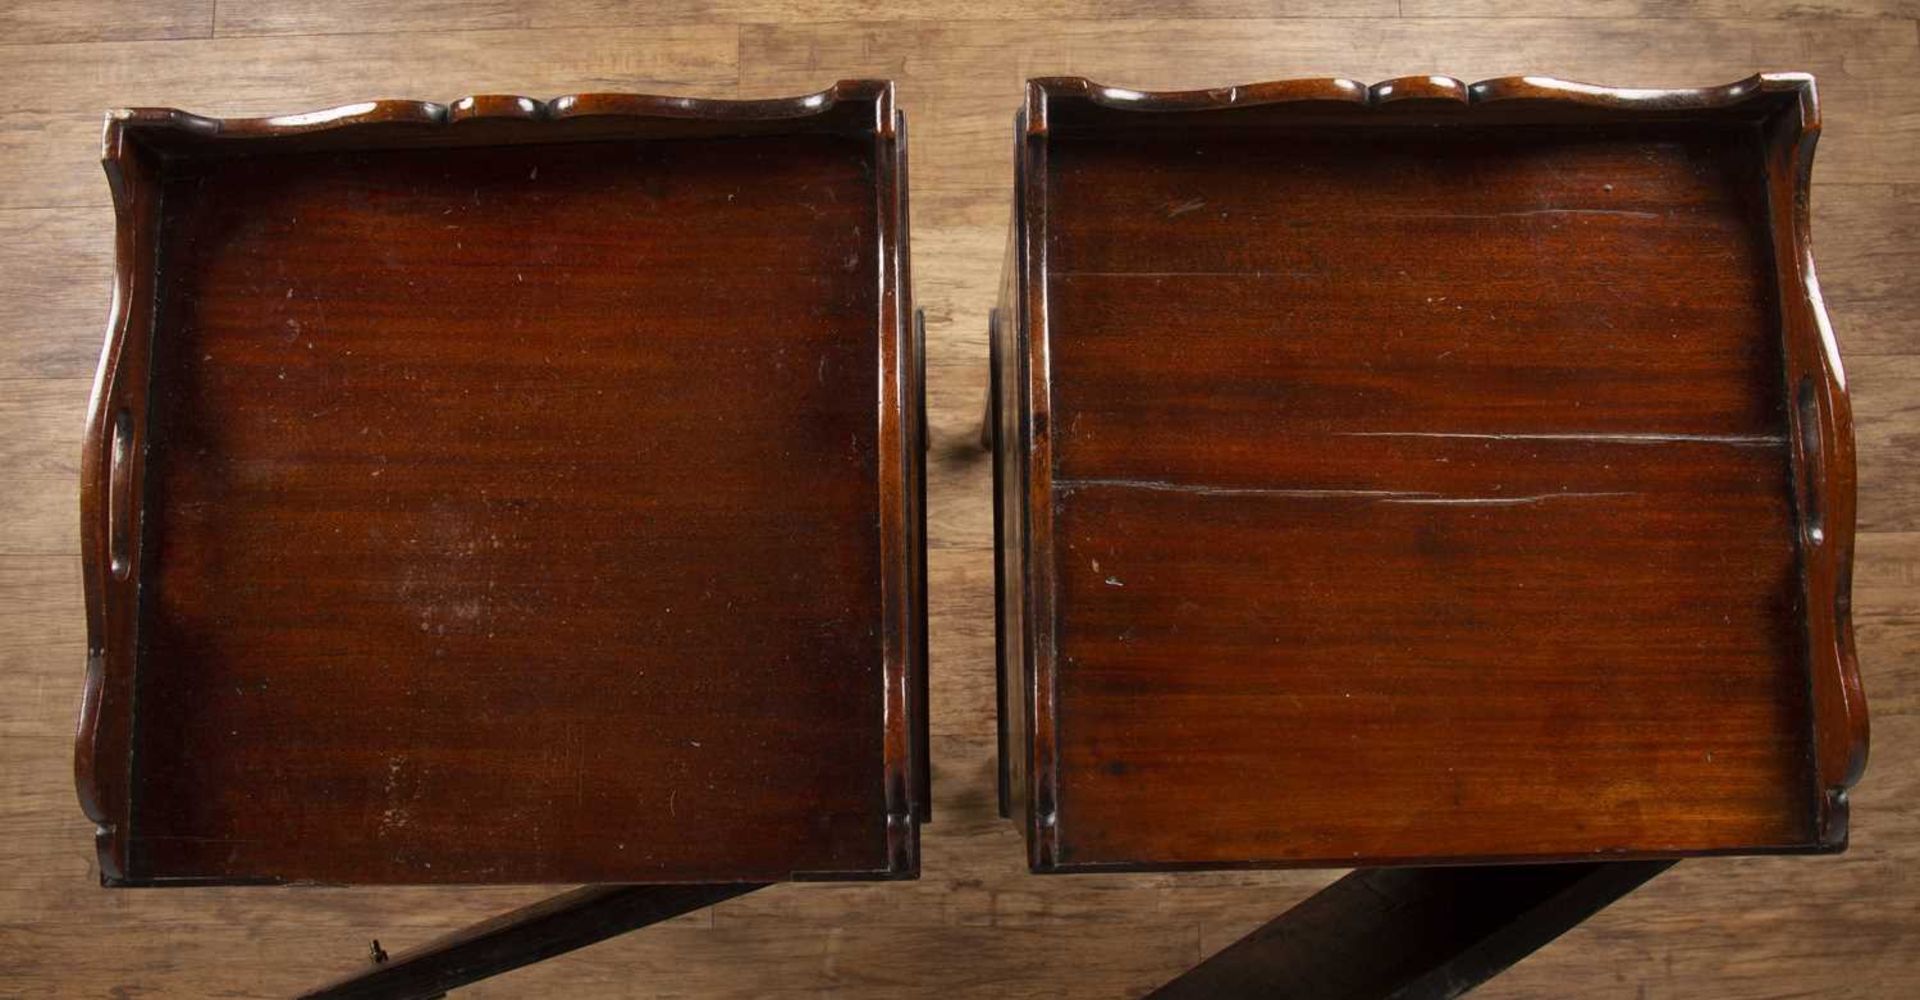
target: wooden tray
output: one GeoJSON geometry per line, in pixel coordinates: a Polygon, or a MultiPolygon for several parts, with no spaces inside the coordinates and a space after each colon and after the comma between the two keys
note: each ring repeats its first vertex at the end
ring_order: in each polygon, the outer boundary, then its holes
{"type": "Polygon", "coordinates": [[[1868,735],[1848,616],[1855,478],[1847,397],[1809,256],[1807,194],[1818,116],[1812,79],[1781,73],[1705,90],[1616,90],[1543,79],[1300,80],[1188,93],[1135,93],[1071,78],[1034,80],[1019,125],[1018,199],[994,360],[1005,779],[1036,870],[1430,863],[1842,849],[1848,789],[1863,767],[1868,735]]]}
{"type": "Polygon", "coordinates": [[[309,881],[337,883],[751,881],[912,876],[926,799],[920,347],[909,327],[904,136],[888,82],[846,82],[798,99],[729,102],[597,93],[556,99],[474,96],[448,106],[392,100],[265,120],[216,120],[159,108],[113,113],[104,154],[119,217],[115,304],[87,431],[82,500],[90,652],[76,774],[108,884],[309,881]]]}

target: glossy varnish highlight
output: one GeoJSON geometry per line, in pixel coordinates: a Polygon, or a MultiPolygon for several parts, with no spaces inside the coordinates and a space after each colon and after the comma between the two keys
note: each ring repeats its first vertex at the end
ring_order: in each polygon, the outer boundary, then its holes
{"type": "Polygon", "coordinates": [[[1832,848],[1844,843],[1844,795],[1865,748],[1844,605],[1853,488],[1844,395],[1804,258],[1804,172],[1816,123],[1810,80],[1772,76],[1709,92],[1610,91],[1539,81],[1302,81],[1188,94],[1142,95],[1071,80],[1036,81],[1026,113],[1015,256],[1000,340],[1001,535],[1011,779],[1037,868],[1371,863],[1832,848]]]}
{"type": "Polygon", "coordinates": [[[902,277],[904,209],[890,87],[856,83],[792,102],[714,102],[591,96],[540,104],[512,97],[374,108],[374,122],[182,124],[148,112],[110,126],[110,159],[147,172],[122,210],[153,251],[122,258],[138,283],[157,273],[144,411],[134,382],[111,379],[144,454],[134,570],[123,584],[102,573],[110,617],[137,601],[137,631],[107,630],[104,722],[83,733],[83,785],[124,767],[129,792],[99,796],[104,868],[115,880],[291,880],[341,882],[713,881],[912,874],[914,861],[919,654],[916,368],[902,277]],[[100,740],[131,747],[109,763],[100,740]]]}

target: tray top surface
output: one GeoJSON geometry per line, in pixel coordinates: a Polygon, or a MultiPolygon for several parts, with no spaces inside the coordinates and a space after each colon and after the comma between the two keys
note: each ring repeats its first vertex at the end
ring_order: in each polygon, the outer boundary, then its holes
{"type": "Polygon", "coordinates": [[[773,134],[750,137],[305,152],[180,160],[165,170],[159,226],[160,289],[152,368],[130,862],[136,876],[377,882],[761,879],[888,868],[883,769],[877,196],[873,136],[773,134]]]}
{"type": "Polygon", "coordinates": [[[1149,131],[1087,126],[1045,137],[1044,333],[1049,392],[1057,867],[1098,867],[1588,855],[1809,846],[1817,809],[1782,341],[1761,132],[1749,122],[1353,128],[1179,128],[1158,117],[1149,131]]]}

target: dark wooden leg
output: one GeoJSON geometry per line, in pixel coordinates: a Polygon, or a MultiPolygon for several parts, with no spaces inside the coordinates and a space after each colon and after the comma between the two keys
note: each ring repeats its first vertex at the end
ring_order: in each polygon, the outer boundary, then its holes
{"type": "Polygon", "coordinates": [[[420,1000],[440,996],[449,990],[555,956],[762,888],[760,883],[633,886],[623,885],[581,888],[481,922],[377,964],[372,968],[302,995],[307,999],[381,998],[385,1000],[420,1000]]]}
{"type": "Polygon", "coordinates": [[[998,404],[998,379],[999,323],[1000,311],[997,307],[989,313],[989,391],[978,437],[980,447],[991,452],[994,448],[994,429],[998,404]]]}
{"type": "Polygon", "coordinates": [[[926,405],[926,371],[925,316],[923,309],[916,308],[912,314],[913,360],[916,374],[910,403],[915,412],[922,453],[931,452],[931,446],[926,405]]]}
{"type": "Polygon", "coordinates": [[[994,582],[995,690],[996,747],[995,764],[998,814],[1003,818],[1011,817],[1011,787],[1006,676],[1007,665],[1006,636],[1007,625],[1005,538],[1002,471],[998,422],[1000,406],[1000,345],[999,324],[1000,308],[989,312],[989,386],[979,437],[979,445],[987,451],[990,464],[993,538],[994,582]]]}
{"type": "Polygon", "coordinates": [[[914,819],[923,825],[932,821],[930,718],[930,653],[928,628],[927,517],[927,457],[931,450],[926,393],[925,315],[922,309],[913,310],[913,347],[916,378],[909,402],[916,412],[920,445],[913,453],[911,508],[907,522],[912,526],[913,590],[915,611],[912,628],[917,658],[913,671],[913,707],[909,717],[918,721],[911,726],[913,743],[914,819]]]}
{"type": "Polygon", "coordinates": [[[1568,864],[1356,870],[1150,995],[1159,999],[1281,997],[1320,1000],[1433,1000],[1463,995],[1673,865],[1671,860],[1568,864]]]}

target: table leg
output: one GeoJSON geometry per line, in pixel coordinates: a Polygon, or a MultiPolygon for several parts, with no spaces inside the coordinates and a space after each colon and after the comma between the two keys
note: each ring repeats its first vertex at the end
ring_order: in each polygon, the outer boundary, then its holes
{"type": "Polygon", "coordinates": [[[989,312],[989,385],[979,433],[979,446],[987,451],[990,464],[993,539],[994,583],[995,688],[996,750],[995,758],[997,809],[1002,818],[1011,817],[1011,786],[1008,721],[1006,632],[1007,628],[1006,532],[1003,507],[1003,480],[998,423],[1000,406],[1000,308],[996,307],[989,312]]]}
{"type": "Polygon", "coordinates": [[[1151,994],[1157,999],[1279,997],[1324,1000],[1430,1000],[1462,996],[1673,865],[1672,859],[1591,863],[1356,870],[1151,994]]]}
{"type": "Polygon", "coordinates": [[[302,995],[306,1000],[360,998],[391,1000],[422,1000],[443,995],[448,990],[537,962],[762,888],[760,883],[586,886],[486,920],[384,961],[376,945],[376,966],[302,995]]]}
{"type": "Polygon", "coordinates": [[[992,453],[995,445],[994,430],[997,418],[999,383],[999,332],[1000,310],[996,308],[989,312],[989,389],[978,436],[979,447],[992,453]]]}

